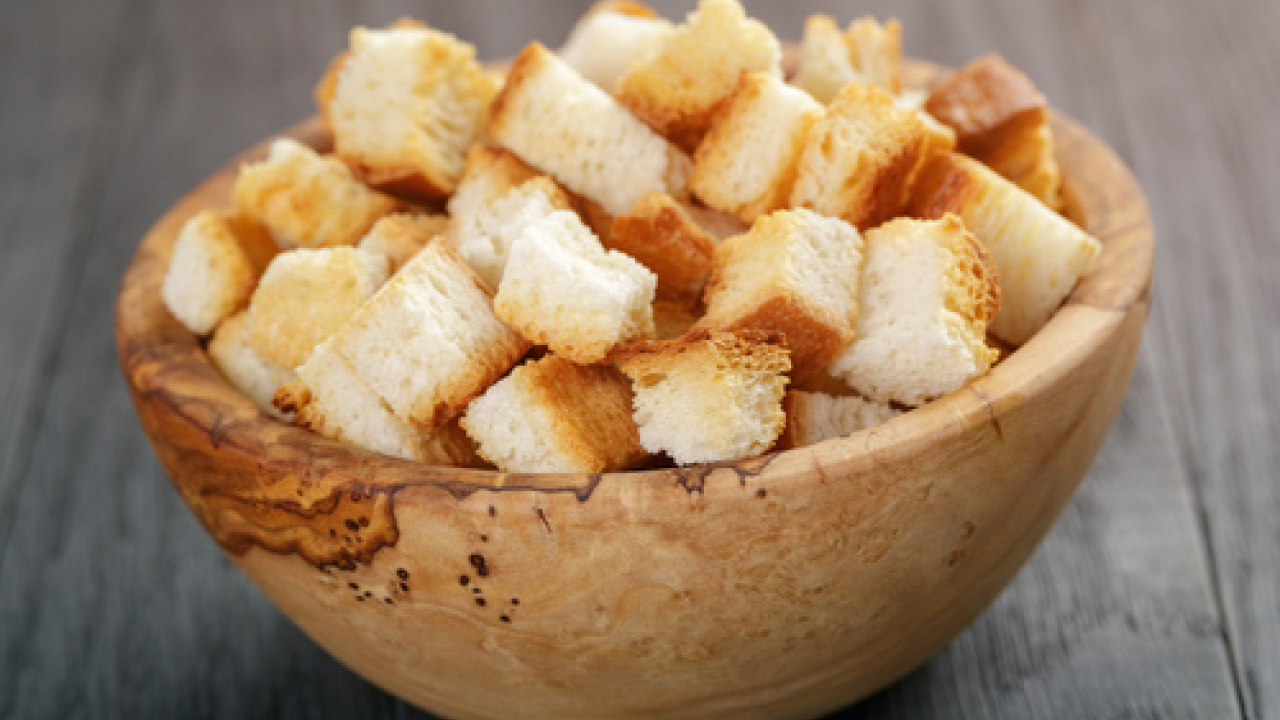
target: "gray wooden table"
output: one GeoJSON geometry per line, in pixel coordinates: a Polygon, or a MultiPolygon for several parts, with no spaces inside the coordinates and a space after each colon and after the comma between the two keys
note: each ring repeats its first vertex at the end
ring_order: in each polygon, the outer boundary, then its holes
{"type": "MultiPolygon", "coordinates": [[[[513,54],[531,37],[556,45],[585,3],[298,0],[197,2],[149,0],[4,0],[0,5],[0,578],[0,718],[419,717],[420,713],[358,679],[309,642],[240,575],[185,509],[149,451],[121,382],[112,344],[112,305],[121,274],[139,238],[164,209],[235,152],[311,112],[310,88],[354,24],[381,24],[408,13],[473,41],[485,58],[513,54]]],[[[903,19],[907,53],[953,65],[992,50],[1028,71],[1056,105],[1094,129],[1133,166],[1149,194],[1159,240],[1155,300],[1133,386],[1106,447],[1070,508],[1019,577],[974,625],[922,668],[845,715],[878,718],[1280,718],[1280,224],[1280,1],[884,0],[851,3],[776,0],[748,4],[784,38],[798,38],[805,14],[823,9],[845,20],[866,12],[903,19]]],[[[659,9],[678,18],[691,3],[662,3],[659,9]]]]}

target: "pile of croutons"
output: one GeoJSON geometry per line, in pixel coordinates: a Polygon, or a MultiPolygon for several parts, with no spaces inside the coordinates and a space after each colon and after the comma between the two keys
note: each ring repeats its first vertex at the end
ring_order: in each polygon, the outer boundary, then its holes
{"type": "Polygon", "coordinates": [[[735,0],[704,0],[681,24],[673,24],[637,2],[601,2],[579,21],[559,53],[530,43],[505,73],[483,68],[469,44],[408,19],[381,30],[357,28],[316,89],[317,104],[334,140],[332,155],[280,138],[265,159],[241,167],[228,212],[199,212],[182,228],[162,293],[174,317],[208,342],[208,355],[229,381],[269,413],[369,450],[428,463],[527,472],[592,472],[734,460],[853,433],[955,390],[987,372],[1001,351],[1023,344],[1047,321],[1101,251],[1098,242],[1058,214],[1061,182],[1045,99],[1024,75],[994,55],[977,60],[927,91],[900,88],[900,25],[863,18],[842,31],[827,15],[808,18],[793,77],[784,76],[780,42],[735,0]]]}

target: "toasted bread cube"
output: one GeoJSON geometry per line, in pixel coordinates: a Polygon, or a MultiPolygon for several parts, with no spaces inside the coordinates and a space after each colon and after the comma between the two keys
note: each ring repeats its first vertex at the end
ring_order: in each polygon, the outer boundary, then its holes
{"type": "Polygon", "coordinates": [[[474,47],[449,35],[415,23],[403,22],[386,30],[352,29],[350,54],[340,65],[326,112],[334,135],[335,154],[349,164],[365,182],[385,190],[425,198],[445,198],[455,191],[468,147],[478,137],[487,109],[499,86],[476,62],[474,47]]]}
{"type": "Polygon", "coordinates": [[[956,133],[952,128],[941,123],[924,109],[924,104],[928,97],[928,92],[920,89],[912,89],[903,91],[894,97],[895,106],[916,112],[920,119],[924,123],[928,136],[928,154],[954,151],[956,147],[956,133]]]}
{"type": "Polygon", "coordinates": [[[801,56],[794,83],[811,94],[818,102],[827,103],[851,82],[876,85],[893,95],[900,91],[901,58],[901,25],[895,18],[882,25],[870,16],[853,21],[843,34],[830,16],[817,14],[807,17],[801,43],[801,56]]]}
{"type": "Polygon", "coordinates": [[[625,73],[632,63],[659,50],[673,29],[672,24],[641,3],[598,2],[576,24],[559,52],[561,58],[588,80],[608,92],[612,92],[618,79],[625,73]]]}
{"type": "Polygon", "coordinates": [[[641,199],[629,212],[615,218],[606,245],[635,259],[655,274],[657,280],[656,297],[692,305],[697,302],[712,268],[716,240],[698,225],[683,205],[664,193],[650,193],[641,199]]]}
{"type": "Polygon", "coordinates": [[[806,93],[767,73],[750,72],[743,74],[734,93],[714,116],[708,132],[695,153],[690,188],[697,197],[709,206],[733,214],[749,224],[761,215],[786,206],[796,178],[797,163],[810,127],[823,113],[823,107],[806,93]]]}
{"type": "Polygon", "coordinates": [[[387,258],[389,265],[389,273],[393,275],[433,239],[444,234],[449,220],[447,216],[423,212],[410,213],[398,213],[386,216],[379,220],[357,246],[360,250],[381,255],[387,258]]]}
{"type": "Polygon", "coordinates": [[[520,184],[480,209],[468,222],[457,226],[453,241],[459,253],[491,288],[496,289],[500,287],[513,245],[525,227],[557,211],[573,211],[572,201],[548,176],[538,176],[520,184]]]}
{"type": "Polygon", "coordinates": [[[823,214],[840,217],[863,230],[873,227],[899,214],[907,200],[911,182],[928,148],[928,131],[917,113],[896,107],[892,97],[877,87],[853,83],[845,87],[829,105],[824,116],[814,123],[807,136],[791,200],[793,206],[811,208],[823,214]]]}
{"type": "Polygon", "coordinates": [[[628,380],[612,366],[581,366],[553,354],[522,364],[470,403],[460,424],[477,443],[479,454],[505,472],[577,472],[594,473],[621,470],[637,466],[648,458],[632,416],[632,392],[628,380]]]}
{"type": "Polygon", "coordinates": [[[901,217],[865,233],[865,262],[861,278],[859,314],[855,328],[855,340],[833,364],[831,370],[861,394],[873,400],[916,406],[957,389],[987,372],[997,353],[984,343],[987,327],[1000,305],[1000,287],[995,263],[985,248],[956,216],[948,214],[939,220],[927,221],[901,217]]]}
{"type": "Polygon", "coordinates": [[[748,16],[738,0],[701,0],[697,10],[688,16],[685,23],[676,28],[658,51],[634,62],[617,83],[616,94],[620,102],[655,129],[687,151],[692,152],[705,132],[717,107],[734,91],[742,72],[755,70],[781,77],[781,46],[767,26],[748,16]]]}
{"type": "Polygon", "coordinates": [[[317,346],[336,331],[387,279],[389,267],[386,257],[354,248],[300,249],[282,253],[268,267],[250,301],[251,343],[264,358],[284,367],[294,369],[303,363],[317,346]]]}
{"type": "Polygon", "coordinates": [[[406,265],[334,335],[333,349],[345,358],[359,377],[403,420],[432,428],[442,425],[463,411],[467,403],[509,370],[528,351],[529,343],[494,316],[490,292],[461,257],[443,242],[431,242],[406,265]]]}
{"type": "Polygon", "coordinates": [[[1048,125],[1048,102],[1028,77],[997,55],[988,55],[972,62],[946,78],[933,89],[925,104],[925,109],[942,123],[954,129],[957,136],[957,150],[979,160],[1056,209],[1060,204],[1060,172],[1054,154],[1053,138],[1048,125]]]}
{"type": "Polygon", "coordinates": [[[852,342],[857,313],[858,277],[862,259],[862,240],[856,228],[836,218],[825,217],[808,210],[799,209],[791,211],[778,211],[760,218],[749,233],[726,241],[716,249],[715,267],[703,295],[707,314],[697,323],[698,328],[728,330],[752,330],[783,334],[787,340],[795,378],[805,378],[820,371],[852,342]]]}
{"type": "Polygon", "coordinates": [[[349,246],[356,245],[377,219],[397,209],[399,201],[363,186],[342,162],[332,157],[322,157],[310,148],[289,138],[280,138],[272,144],[269,155],[264,161],[243,165],[232,190],[236,205],[251,216],[271,229],[277,243],[283,248],[349,246]]]}
{"type": "Polygon", "coordinates": [[[1020,346],[1045,324],[1078,282],[1093,266],[1102,249],[1097,240],[1023,190],[973,159],[952,153],[933,156],[920,172],[909,211],[913,217],[938,218],[950,212],[962,217],[965,227],[987,247],[998,268],[1002,298],[1001,307],[989,330],[1010,345],[1020,346]]]}
{"type": "Polygon", "coordinates": [[[617,251],[606,251],[575,213],[559,210],[526,226],[511,248],[509,264],[493,304],[499,317],[535,343],[547,346],[555,353],[583,365],[601,361],[618,345],[653,338],[654,328],[651,305],[655,295],[656,277],[640,263],[617,251]]]}
{"type": "Polygon", "coordinates": [[[246,304],[252,292],[259,273],[224,217],[213,211],[205,210],[196,214],[184,224],[174,248],[170,265],[161,289],[162,298],[174,317],[196,335],[207,335],[225,318],[246,304]]]}
{"type": "Polygon", "coordinates": [[[507,150],[478,143],[470,147],[456,193],[449,199],[447,207],[450,220],[447,235],[455,248],[460,244],[457,238],[463,227],[472,224],[486,206],[515,187],[540,174],[507,150]]]}
{"type": "Polygon", "coordinates": [[[390,456],[439,465],[470,465],[474,458],[474,451],[470,440],[456,423],[447,424],[431,432],[398,418],[376,394],[361,379],[343,357],[333,349],[332,340],[325,340],[298,370],[296,382],[281,387],[274,400],[282,410],[296,413],[296,424],[325,436],[390,456]]]}
{"type": "Polygon", "coordinates": [[[811,445],[832,438],[848,436],[855,432],[875,426],[901,414],[901,410],[856,396],[833,396],[818,392],[788,390],[783,399],[782,404],[786,417],[786,426],[772,450],[781,451],[811,445]]]}
{"type": "Polygon", "coordinates": [[[786,423],[781,404],[790,365],[785,343],[780,337],[751,332],[695,332],[673,341],[643,344],[618,355],[619,368],[633,381],[635,418],[643,446],[651,453],[666,452],[678,465],[735,460],[763,453],[773,445],[786,423]]]}
{"type": "Polygon", "coordinates": [[[273,416],[283,418],[283,414],[273,405],[272,398],[278,388],[295,380],[296,376],[293,371],[266,360],[255,350],[250,342],[250,322],[247,311],[241,310],[219,324],[206,350],[212,363],[231,384],[264,411],[273,416]]]}
{"type": "Polygon", "coordinates": [[[620,105],[614,98],[582,77],[536,41],[522,51],[510,70],[507,83],[492,106],[488,128],[489,135],[528,164],[556,178],[565,188],[598,202],[609,214],[616,215],[628,211],[645,193],[656,190],[682,196],[686,189],[690,159],[620,105]]]}

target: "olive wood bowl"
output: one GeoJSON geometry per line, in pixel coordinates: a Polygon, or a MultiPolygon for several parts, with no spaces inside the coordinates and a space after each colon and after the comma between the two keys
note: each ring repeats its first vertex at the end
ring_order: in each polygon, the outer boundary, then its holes
{"type": "MultiPolygon", "coordinates": [[[[449,718],[812,718],[852,703],[897,679],[935,653],[988,606],[1040,542],[1090,467],[1126,394],[1147,313],[1155,239],[1142,191],[1120,160],[1078,123],[1053,115],[1070,215],[1104,244],[1100,263],[1038,334],[983,377],[963,389],[864,432],[781,453],[716,465],[589,475],[534,475],[427,466],[364,451],[269,418],[222,379],[197,340],[169,315],[158,293],[180,227],[195,211],[229,205],[229,189],[240,161],[265,155],[265,142],[238,158],[175,205],[146,236],[125,276],[117,307],[117,350],[139,418],[163,467],[195,515],[240,568],[306,633],[356,673],[416,705],[449,718]]],[[[314,118],[286,133],[322,149],[330,140],[314,118]]],[[[925,83],[937,70],[914,62],[910,81],[925,83]]]]}

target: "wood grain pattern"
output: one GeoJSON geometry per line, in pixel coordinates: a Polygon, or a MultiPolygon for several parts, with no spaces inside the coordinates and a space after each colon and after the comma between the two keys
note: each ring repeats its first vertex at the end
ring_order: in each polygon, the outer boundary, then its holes
{"type": "MultiPolygon", "coordinates": [[[[0,447],[14,494],[12,525],[0,562],[0,717],[416,717],[421,715],[357,679],[299,634],[224,558],[170,490],[134,422],[111,357],[109,304],[136,238],[179,193],[247,143],[309,111],[308,89],[351,26],[415,13],[477,42],[484,57],[510,55],[531,35],[555,45],[584,2],[539,4],[308,2],[165,4],[153,20],[150,2],[134,3],[127,24],[111,25],[112,3],[67,2],[47,6],[60,19],[41,26],[11,4],[0,19],[1,44],[0,80],[30,84],[26,95],[6,93],[0,184],[21,189],[0,199],[6,261],[0,268],[1,311],[20,324],[0,322],[1,387],[13,388],[0,429],[17,427],[17,454],[0,447]],[[118,35],[126,27],[130,64],[84,64],[118,35]],[[79,170],[53,159],[82,152],[85,127],[96,127],[98,148],[79,170]],[[80,289],[44,276],[53,252],[61,252],[80,289]],[[59,212],[69,187],[104,188],[82,192],[72,211],[59,212]],[[115,118],[123,143],[118,152],[98,117],[115,118]],[[42,244],[73,236],[75,251],[42,244]],[[54,195],[38,189],[56,174],[54,195]]],[[[858,717],[1236,717],[1234,677],[1223,651],[1230,648],[1251,717],[1276,717],[1276,577],[1274,479],[1276,316],[1275,204],[1264,200],[1279,160],[1275,137],[1260,120],[1280,111],[1270,39],[1280,31],[1274,6],[1260,0],[1219,5],[1217,15],[1186,1],[1147,6],[1093,2],[929,2],[875,0],[852,8],[823,2],[751,3],[751,10],[794,39],[807,12],[896,14],[904,20],[908,52],[954,65],[994,48],[1030,73],[1054,102],[1092,127],[1136,167],[1150,196],[1162,243],[1152,321],[1131,394],[1102,456],[1053,535],[986,615],[928,664],[849,714],[858,717]],[[1221,592],[1204,576],[1201,524],[1210,531],[1221,592]]],[[[689,2],[658,3],[669,17],[686,12],[689,2]]]]}

